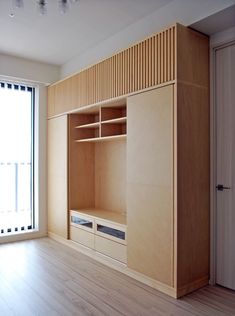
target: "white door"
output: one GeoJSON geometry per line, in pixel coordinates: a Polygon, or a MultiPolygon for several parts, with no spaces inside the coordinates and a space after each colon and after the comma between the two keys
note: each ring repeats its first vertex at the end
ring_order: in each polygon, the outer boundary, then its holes
{"type": "Polygon", "coordinates": [[[217,126],[217,207],[216,248],[216,282],[221,285],[229,288],[235,290],[235,42],[233,44],[217,49],[216,54],[215,66],[216,74],[215,91],[217,126]]]}

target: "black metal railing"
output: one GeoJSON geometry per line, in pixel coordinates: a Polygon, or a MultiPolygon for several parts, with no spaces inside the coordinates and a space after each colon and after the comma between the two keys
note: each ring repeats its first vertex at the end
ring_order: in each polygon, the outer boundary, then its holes
{"type": "Polygon", "coordinates": [[[32,228],[32,191],[31,187],[32,179],[32,166],[31,162],[0,162],[0,235],[15,232],[27,230],[32,228]]]}

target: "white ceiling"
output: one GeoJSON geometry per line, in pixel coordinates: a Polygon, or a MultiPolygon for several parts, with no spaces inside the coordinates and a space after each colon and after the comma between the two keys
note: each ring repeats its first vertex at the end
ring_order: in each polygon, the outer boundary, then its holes
{"type": "Polygon", "coordinates": [[[11,55],[61,66],[62,77],[85,67],[116,52],[117,51],[158,31],[162,28],[177,21],[186,25],[190,25],[203,32],[212,34],[234,23],[234,8],[235,0],[80,0],[72,5],[68,13],[61,15],[58,10],[58,0],[46,0],[48,7],[48,12],[46,16],[40,16],[36,8],[36,0],[24,0],[24,9],[13,8],[13,0],[0,0],[0,54],[11,55]],[[13,19],[8,15],[13,12],[15,15],[13,19]]]}
{"type": "Polygon", "coordinates": [[[0,53],[12,55],[31,59],[58,65],[62,65],[75,56],[82,54],[87,50],[101,42],[156,10],[157,10],[173,1],[174,0],[81,0],[71,5],[71,9],[65,15],[61,15],[58,10],[58,0],[47,0],[48,6],[48,11],[46,16],[40,16],[36,8],[36,0],[24,0],[24,9],[13,8],[13,0],[0,0],[0,53]],[[8,15],[13,12],[16,15],[12,18],[8,15]]]}
{"type": "Polygon", "coordinates": [[[216,33],[221,32],[229,28],[231,28],[235,26],[235,5],[233,5],[212,15],[194,23],[190,26],[193,28],[208,35],[212,35],[216,33]]]}

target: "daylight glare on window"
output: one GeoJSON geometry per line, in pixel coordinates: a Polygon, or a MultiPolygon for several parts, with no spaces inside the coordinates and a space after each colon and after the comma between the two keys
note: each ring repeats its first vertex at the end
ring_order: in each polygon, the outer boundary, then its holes
{"type": "Polygon", "coordinates": [[[2,233],[23,230],[32,224],[32,89],[28,91],[27,87],[17,86],[17,89],[7,87],[7,84],[0,88],[0,176],[0,227],[2,233]]]}

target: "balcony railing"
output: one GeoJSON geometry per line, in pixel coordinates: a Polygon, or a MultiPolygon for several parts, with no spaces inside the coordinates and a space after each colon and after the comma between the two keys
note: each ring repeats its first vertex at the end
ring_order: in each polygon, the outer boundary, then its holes
{"type": "Polygon", "coordinates": [[[7,234],[27,230],[32,228],[32,184],[32,166],[31,162],[0,162],[0,235],[7,234]]]}

